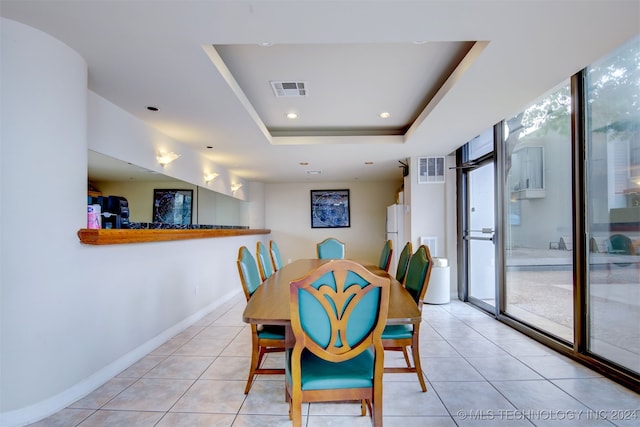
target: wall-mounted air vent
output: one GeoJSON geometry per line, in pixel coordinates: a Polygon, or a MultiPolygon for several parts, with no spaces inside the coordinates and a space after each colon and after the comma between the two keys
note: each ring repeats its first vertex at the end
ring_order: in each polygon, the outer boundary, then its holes
{"type": "Polygon", "coordinates": [[[294,82],[274,81],[270,82],[274,93],[276,97],[303,97],[307,95],[306,82],[294,82]]]}
{"type": "Polygon", "coordinates": [[[444,172],[445,168],[445,157],[419,157],[418,172],[418,184],[431,183],[445,183],[445,177],[444,172]]]}
{"type": "Polygon", "coordinates": [[[438,238],[435,236],[420,236],[419,241],[420,245],[426,245],[429,249],[429,251],[432,257],[437,257],[438,250],[437,246],[437,242],[438,238]]]}

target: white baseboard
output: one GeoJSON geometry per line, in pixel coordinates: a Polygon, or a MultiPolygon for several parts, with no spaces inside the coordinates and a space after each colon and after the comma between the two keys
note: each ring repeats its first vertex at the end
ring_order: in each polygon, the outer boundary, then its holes
{"type": "Polygon", "coordinates": [[[39,421],[63,409],[92,392],[101,386],[164,343],[237,295],[239,292],[232,292],[219,299],[180,322],[174,325],[148,341],[96,372],[92,375],[60,393],[30,406],[15,410],[0,413],[0,427],[21,427],[39,421]]]}

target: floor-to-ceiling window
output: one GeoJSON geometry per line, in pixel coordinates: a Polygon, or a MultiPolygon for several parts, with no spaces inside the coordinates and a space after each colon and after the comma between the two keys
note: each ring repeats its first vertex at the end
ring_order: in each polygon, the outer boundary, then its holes
{"type": "Polygon", "coordinates": [[[508,117],[494,127],[496,154],[477,158],[472,155],[474,141],[469,142],[457,152],[459,205],[459,296],[562,352],[584,362],[637,389],[640,383],[640,215],[640,35],[619,49],[548,91],[514,116],[508,117]],[[476,221],[489,211],[483,203],[495,198],[495,230],[476,221]],[[492,290],[485,284],[487,265],[496,272],[492,290]],[[492,255],[483,261],[473,255],[492,255]],[[492,254],[488,242],[495,244],[497,249],[492,254]],[[496,168],[484,168],[495,159],[496,168]],[[486,239],[494,230],[496,240],[486,239]]]}
{"type": "Polygon", "coordinates": [[[503,188],[506,218],[503,222],[504,230],[504,260],[505,312],[512,317],[567,342],[573,342],[573,313],[572,148],[570,107],[571,103],[570,83],[566,81],[504,123],[504,174],[505,180],[503,188]]]}
{"type": "Polygon", "coordinates": [[[640,143],[640,36],[632,41],[586,69],[584,73],[586,106],[585,118],[586,132],[586,230],[589,240],[587,286],[587,347],[590,352],[640,374],[640,143]]]}

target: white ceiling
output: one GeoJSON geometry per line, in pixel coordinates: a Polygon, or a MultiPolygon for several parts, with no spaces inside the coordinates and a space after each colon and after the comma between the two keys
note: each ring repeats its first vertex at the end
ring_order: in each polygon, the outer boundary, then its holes
{"type": "MultiPolygon", "coordinates": [[[[0,0],[0,15],[43,30],[78,51],[88,63],[90,89],[159,130],[246,179],[267,182],[330,181],[400,179],[399,159],[426,155],[446,155],[499,120],[510,117],[546,91],[640,32],[639,1],[391,1],[126,1],[77,0],[63,1],[0,0]],[[302,98],[275,98],[270,81],[304,81],[309,94],[302,98]],[[284,117],[293,109],[300,115],[296,121],[284,117]],[[384,121],[377,115],[387,110],[392,116],[384,121]],[[307,175],[305,170],[322,170],[322,175],[307,175]],[[159,107],[158,113],[146,110],[149,105],[159,107]]],[[[110,169],[100,156],[91,156],[92,166],[110,169]]],[[[129,165],[132,174],[141,168],[129,165]]]]}

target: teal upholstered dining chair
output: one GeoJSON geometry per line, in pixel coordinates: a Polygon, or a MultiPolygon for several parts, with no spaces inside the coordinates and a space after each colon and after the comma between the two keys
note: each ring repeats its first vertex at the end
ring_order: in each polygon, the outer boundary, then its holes
{"type": "Polygon", "coordinates": [[[258,261],[259,271],[262,282],[267,279],[273,274],[274,270],[270,253],[262,242],[258,241],[256,245],[256,254],[258,261]]]}
{"type": "Polygon", "coordinates": [[[382,426],[382,376],[384,369],[384,353],[381,337],[387,318],[390,282],[388,278],[375,275],[358,263],[348,260],[335,260],[324,264],[300,279],[291,282],[290,294],[291,325],[295,341],[294,348],[286,350],[285,374],[286,394],[293,426],[301,426],[301,402],[361,400],[362,416],[368,407],[375,426],[382,426]]]}
{"type": "MultiPolygon", "coordinates": [[[[251,324],[252,353],[248,378],[245,389],[245,395],[249,392],[256,374],[284,374],[284,369],[270,369],[261,367],[265,353],[284,351],[285,345],[285,330],[283,326],[269,325],[261,325],[251,324]]],[[[237,265],[241,283],[247,302],[262,283],[259,274],[255,259],[249,250],[245,246],[241,246],[238,253],[237,265]]]]}
{"type": "Polygon", "coordinates": [[[345,244],[339,240],[335,238],[327,238],[321,242],[317,243],[317,254],[319,259],[345,259],[345,244]]]}
{"type": "Polygon", "coordinates": [[[388,272],[393,252],[392,240],[387,240],[384,245],[381,252],[378,267],[388,272]]]}
{"type": "Polygon", "coordinates": [[[396,280],[400,282],[400,283],[404,283],[405,278],[410,258],[412,254],[412,242],[407,242],[404,247],[398,259],[398,263],[396,271],[396,280]]]}
{"type": "MultiPolygon", "coordinates": [[[[406,367],[395,367],[385,368],[385,372],[396,373],[416,372],[423,392],[427,391],[421,366],[419,350],[419,335],[420,323],[411,325],[387,325],[384,330],[382,336],[383,345],[386,350],[391,350],[402,351],[406,363],[406,367]],[[412,347],[413,365],[411,363],[407,351],[407,347],[412,347]]],[[[433,262],[428,247],[422,244],[415,253],[411,257],[408,266],[404,286],[411,295],[416,303],[420,312],[422,309],[424,296],[428,286],[433,262]]]]}
{"type": "Polygon", "coordinates": [[[274,270],[274,271],[278,271],[282,268],[283,264],[280,253],[277,243],[273,240],[270,240],[269,245],[269,250],[274,270]]]}

